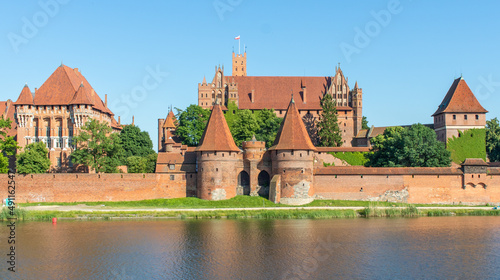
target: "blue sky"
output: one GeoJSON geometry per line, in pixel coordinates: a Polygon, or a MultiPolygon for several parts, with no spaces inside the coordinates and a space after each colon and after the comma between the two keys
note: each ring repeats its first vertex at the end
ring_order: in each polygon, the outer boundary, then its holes
{"type": "Polygon", "coordinates": [[[136,124],[150,133],[156,150],[157,134],[157,119],[166,117],[170,105],[181,108],[197,103],[197,85],[206,76],[208,81],[214,74],[214,66],[220,64],[230,70],[232,48],[238,49],[237,35],[241,35],[241,46],[247,45],[247,74],[258,76],[326,76],[334,74],[335,66],[340,64],[352,87],[357,80],[364,93],[364,114],[372,125],[381,126],[432,122],[431,114],[435,111],[454,79],[462,75],[483,106],[489,111],[487,119],[500,115],[500,22],[498,1],[336,1],[260,1],[238,0],[180,1],[106,1],[42,0],[38,1],[1,1],[0,6],[0,100],[16,99],[26,82],[32,90],[39,87],[61,63],[80,70],[101,97],[108,93],[108,106],[118,115],[122,115],[122,123],[129,123],[134,114],[136,124]]]}

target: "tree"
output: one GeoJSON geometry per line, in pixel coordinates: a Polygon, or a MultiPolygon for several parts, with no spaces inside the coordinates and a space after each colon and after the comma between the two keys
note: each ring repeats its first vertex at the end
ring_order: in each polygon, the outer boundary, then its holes
{"type": "Polygon", "coordinates": [[[199,106],[195,105],[191,105],[183,111],[177,108],[176,107],[177,112],[176,116],[179,124],[176,130],[176,134],[181,140],[183,144],[190,146],[197,146],[202,136],[208,120],[210,115],[210,110],[204,109],[199,106]]]}
{"type": "Polygon", "coordinates": [[[120,133],[120,136],[125,157],[135,156],[139,156],[141,157],[146,156],[155,152],[153,149],[153,143],[148,132],[142,131],[138,126],[132,125],[126,125],[120,133]]]}
{"type": "Polygon", "coordinates": [[[431,129],[421,124],[415,124],[408,128],[396,127],[390,127],[386,129],[382,135],[379,135],[371,139],[372,149],[372,153],[367,155],[369,161],[366,165],[376,167],[439,167],[450,166],[451,160],[450,153],[445,147],[444,143],[437,140],[435,132],[431,129]]]}
{"type": "Polygon", "coordinates": [[[363,116],[362,119],[362,129],[367,129],[367,131],[370,127],[368,125],[368,121],[366,116],[363,116]]]}
{"type": "Polygon", "coordinates": [[[50,167],[51,163],[50,159],[48,157],[48,150],[43,142],[29,144],[25,147],[23,152],[20,153],[17,159],[17,172],[22,174],[39,173],[43,173],[47,172],[50,167]]]}
{"type": "Polygon", "coordinates": [[[486,150],[490,161],[495,162],[500,161],[500,126],[497,117],[486,122],[486,150]]]}
{"type": "Polygon", "coordinates": [[[239,110],[235,102],[231,100],[228,104],[227,107],[228,110],[225,112],[224,116],[230,130],[231,130],[233,125],[236,118],[236,115],[239,110]]]}
{"type": "Polygon", "coordinates": [[[320,146],[327,146],[325,147],[335,146],[339,147],[343,144],[341,133],[339,126],[336,107],[336,102],[330,94],[324,94],[323,98],[320,101],[321,106],[322,110],[319,121],[317,125],[318,130],[318,134],[320,142],[320,146]]]}
{"type": "Polygon", "coordinates": [[[127,158],[127,161],[128,173],[154,173],[156,164],[157,156],[156,152],[143,157],[137,156],[131,156],[127,158]]]}
{"type": "Polygon", "coordinates": [[[265,141],[268,148],[273,144],[280,126],[283,119],[276,116],[273,109],[265,109],[257,111],[256,116],[257,121],[259,128],[256,134],[256,139],[260,141],[265,141]]]}
{"type": "Polygon", "coordinates": [[[2,153],[0,153],[0,173],[7,173],[9,169],[9,159],[5,156],[13,156],[20,147],[18,146],[16,141],[15,141],[13,136],[7,136],[7,130],[11,128],[11,124],[12,122],[9,118],[5,119],[3,115],[0,118],[0,149],[2,153]]]}
{"type": "Polygon", "coordinates": [[[236,114],[232,129],[232,134],[235,142],[237,146],[241,146],[243,141],[247,141],[252,139],[253,135],[256,135],[260,128],[256,118],[254,114],[249,110],[239,110],[236,114]]]}
{"type": "Polygon", "coordinates": [[[97,172],[104,172],[109,173],[118,171],[116,167],[122,164],[124,151],[121,145],[120,135],[112,132],[112,130],[107,123],[102,123],[94,119],[91,119],[82,127],[79,134],[73,138],[76,148],[71,155],[73,162],[79,164],[83,164],[93,169],[97,172]]]}

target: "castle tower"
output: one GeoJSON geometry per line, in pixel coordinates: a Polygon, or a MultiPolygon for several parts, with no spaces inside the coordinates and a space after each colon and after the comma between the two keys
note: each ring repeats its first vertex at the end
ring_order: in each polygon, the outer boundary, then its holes
{"type": "Polygon", "coordinates": [[[210,84],[207,83],[204,76],[203,82],[198,84],[198,105],[206,109],[210,109],[214,105],[217,99],[222,105],[227,104],[228,92],[228,82],[224,74],[224,67],[216,66],[215,69],[215,76],[210,84]]]}
{"type": "Polygon", "coordinates": [[[292,97],[285,116],[277,135],[274,144],[269,150],[271,151],[273,180],[276,175],[281,176],[281,202],[287,204],[303,204],[308,203],[313,200],[314,191],[313,184],[313,165],[314,153],[316,149],[312,143],[294,101],[292,97]]]}
{"type": "Polygon", "coordinates": [[[434,128],[438,140],[446,143],[448,138],[454,136],[458,137],[459,133],[457,132],[475,128],[484,128],[486,124],[486,114],[488,111],[483,108],[474,95],[463,78],[455,79],[452,85],[436,111],[432,116],[434,119],[434,128]]]}
{"type": "Polygon", "coordinates": [[[246,53],[245,51],[244,54],[235,54],[233,51],[232,56],[232,76],[247,76],[246,71],[247,70],[246,63],[247,58],[246,53]]]}
{"type": "Polygon", "coordinates": [[[362,116],[363,118],[362,111],[362,89],[358,87],[358,85],[357,80],[353,89],[350,94],[351,94],[351,102],[353,110],[353,127],[354,131],[353,135],[357,135],[358,133],[362,128],[362,116]]]}
{"type": "Polygon", "coordinates": [[[236,196],[237,185],[238,185],[236,166],[242,161],[240,150],[236,145],[229,130],[229,128],[223,114],[221,107],[217,102],[213,107],[211,114],[206,127],[196,151],[197,155],[197,179],[198,197],[202,199],[211,200],[217,200],[228,199],[236,196]]]}
{"type": "Polygon", "coordinates": [[[168,152],[172,151],[172,146],[176,143],[173,139],[176,126],[175,124],[176,120],[172,110],[170,110],[166,118],[163,122],[159,122],[160,125],[161,123],[161,132],[159,135],[160,144],[159,149],[160,151],[164,151],[168,152]]]}
{"type": "Polygon", "coordinates": [[[33,115],[34,107],[34,103],[32,94],[27,84],[23,88],[20,95],[17,100],[14,104],[16,108],[16,114],[18,126],[17,133],[17,140],[20,146],[24,147],[32,142],[33,139],[30,136],[35,134],[36,127],[33,126],[33,121],[34,113],[33,115]]]}
{"type": "Polygon", "coordinates": [[[250,195],[254,195],[256,196],[260,193],[265,196],[268,192],[268,190],[260,190],[258,179],[259,174],[260,170],[257,169],[258,163],[262,160],[263,156],[266,151],[265,142],[263,141],[257,141],[254,134],[252,140],[243,142],[242,144],[242,148],[244,152],[244,157],[243,157],[246,168],[247,167],[250,180],[250,195]]]}

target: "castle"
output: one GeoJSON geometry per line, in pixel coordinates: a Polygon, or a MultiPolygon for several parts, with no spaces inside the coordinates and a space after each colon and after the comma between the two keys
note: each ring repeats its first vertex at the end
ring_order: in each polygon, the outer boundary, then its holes
{"type": "Polygon", "coordinates": [[[65,65],[61,64],[43,84],[38,90],[36,87],[33,94],[26,83],[16,102],[13,103],[15,115],[12,117],[16,131],[17,142],[22,149],[30,143],[43,142],[49,150],[49,156],[52,171],[62,172],[75,171],[70,155],[74,148],[72,140],[74,136],[78,135],[81,127],[91,118],[107,123],[116,133],[122,129],[120,124],[114,119],[114,115],[107,106],[107,94],[104,103],[86,79],[77,68],[73,69],[65,65]]]}
{"type": "Polygon", "coordinates": [[[356,82],[352,91],[348,84],[348,80],[340,68],[336,67],[334,76],[319,77],[295,76],[247,76],[247,53],[239,54],[232,53],[232,76],[225,76],[224,67],[215,67],[215,73],[212,81],[208,84],[204,76],[202,83],[198,84],[198,105],[209,110],[214,105],[216,100],[220,100],[224,111],[230,102],[234,102],[240,109],[258,110],[267,109],[274,109],[275,114],[279,117],[283,118],[292,93],[295,93],[296,107],[305,124],[312,141],[316,142],[315,124],[318,120],[321,110],[320,100],[324,94],[330,94],[336,101],[344,147],[354,146],[353,139],[362,128],[362,102],[363,92],[356,82]]]}

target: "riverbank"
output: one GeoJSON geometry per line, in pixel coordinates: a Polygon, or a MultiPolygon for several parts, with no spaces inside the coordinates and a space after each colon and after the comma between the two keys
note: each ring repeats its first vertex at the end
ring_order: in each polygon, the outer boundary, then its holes
{"type": "MultiPolygon", "coordinates": [[[[415,217],[438,216],[500,216],[500,210],[494,210],[490,207],[416,207],[411,205],[404,207],[380,207],[376,206],[360,207],[312,207],[290,208],[286,207],[274,208],[239,208],[217,209],[144,209],[138,208],[116,209],[98,209],[98,207],[79,209],[69,206],[52,206],[53,210],[48,210],[46,206],[35,206],[16,209],[15,215],[18,220],[25,221],[50,221],[52,218],[82,220],[102,219],[106,220],[123,219],[159,219],[163,218],[174,219],[219,219],[223,218],[234,219],[246,219],[250,218],[261,219],[317,219],[350,218],[393,217],[415,217]]],[[[1,220],[6,221],[11,217],[5,207],[1,214],[1,220]]]]}
{"type": "MultiPolygon", "coordinates": [[[[493,210],[492,206],[425,205],[384,202],[329,200],[316,200],[306,205],[297,206],[277,204],[261,197],[238,196],[231,199],[219,201],[208,201],[195,198],[160,199],[137,201],[109,202],[82,202],[60,203],[24,203],[19,205],[14,216],[19,220],[26,221],[47,221],[53,218],[86,220],[97,219],[155,219],[159,218],[180,219],[217,219],[221,218],[238,219],[254,218],[259,219],[314,219],[347,218],[392,217],[458,216],[495,216],[500,215],[500,210],[493,210]]],[[[6,207],[0,213],[0,220],[6,221],[12,217],[6,207]]]]}

